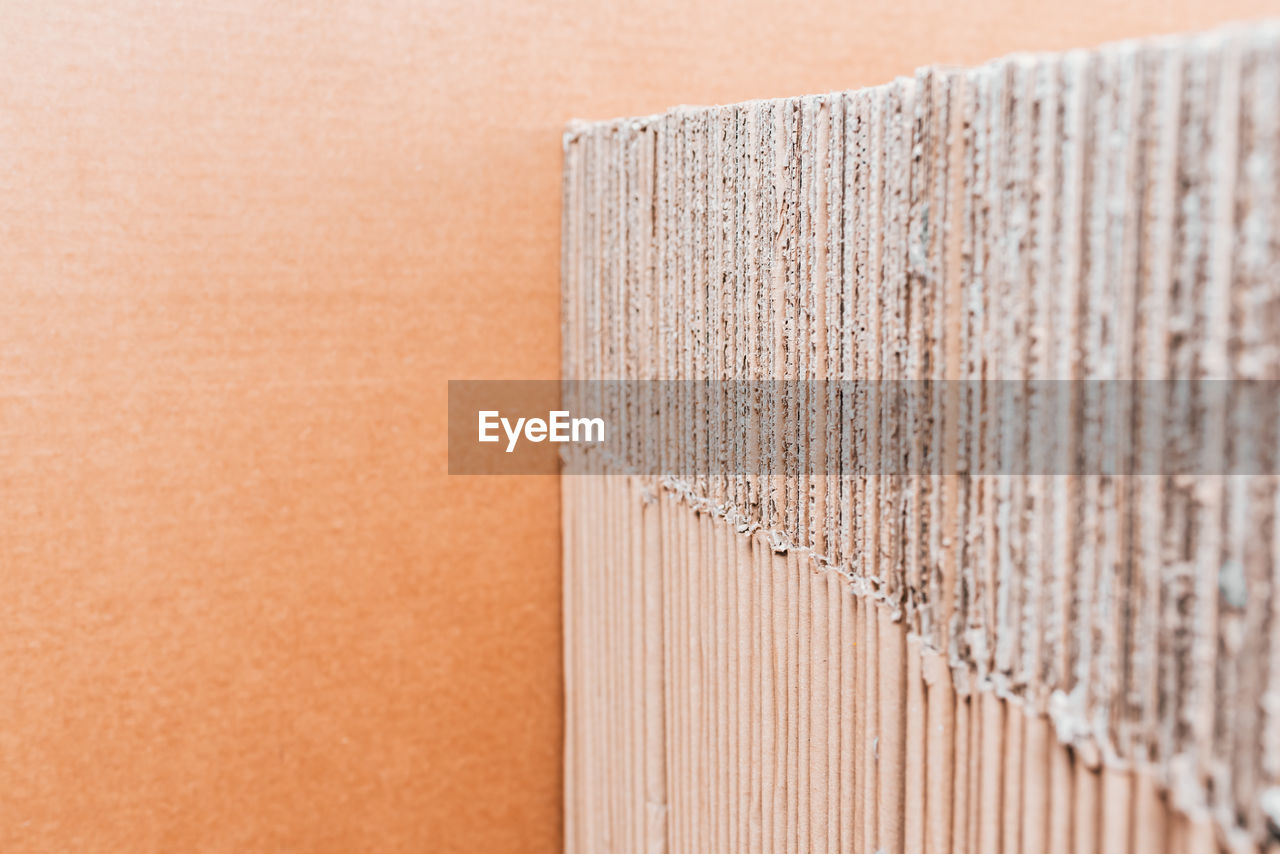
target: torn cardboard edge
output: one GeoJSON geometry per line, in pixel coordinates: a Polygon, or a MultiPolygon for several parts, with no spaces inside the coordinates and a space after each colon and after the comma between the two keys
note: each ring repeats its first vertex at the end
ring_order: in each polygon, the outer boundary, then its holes
{"type": "MultiPolygon", "coordinates": [[[[870,90],[673,111],[658,117],[574,126],[565,140],[564,377],[571,379],[760,379],[1257,378],[1278,376],[1280,232],[1280,26],[1266,22],[1201,35],[1134,41],[1063,54],[1014,56],[972,70],[930,69],[870,90]]],[[[688,762],[688,802],[667,783],[669,828],[680,850],[722,848],[732,840],[695,825],[706,809],[716,808],[717,833],[731,833],[738,807],[759,813],[761,841],[775,818],[790,832],[830,778],[830,763],[804,767],[795,800],[766,805],[704,756],[683,754],[740,709],[704,665],[728,641],[699,635],[703,621],[727,620],[715,579],[738,553],[731,531],[768,535],[770,553],[785,562],[823,554],[927,648],[940,650],[979,703],[954,708],[960,729],[998,720],[990,704],[1017,701],[1052,721],[1051,743],[1071,742],[1071,759],[1114,776],[1138,767],[1183,810],[1211,814],[1233,847],[1239,831],[1259,846],[1272,834],[1269,798],[1280,784],[1280,489],[1275,478],[803,477],[783,471],[772,477],[707,475],[666,483],[667,490],[731,517],[719,539],[700,532],[708,513],[661,513],[655,572],[663,578],[662,648],[663,682],[666,763],[688,762]],[[685,597],[683,617],[665,613],[672,596],[685,597]]],[[[650,702],[629,669],[645,656],[616,635],[633,598],[609,587],[609,598],[569,614],[566,656],[591,675],[593,694],[571,715],[570,730],[611,723],[577,748],[582,772],[571,791],[605,786],[580,814],[587,837],[649,807],[627,803],[602,763],[628,739],[630,704],[650,702]]],[[[910,424],[852,417],[839,435],[807,435],[800,405],[787,402],[717,448],[687,443],[668,448],[675,471],[704,471],[711,454],[751,463],[765,447],[827,457],[829,472],[864,454],[927,456],[910,424]]],[[[996,747],[975,739],[953,745],[956,763],[973,774],[952,791],[968,850],[989,850],[999,825],[996,747]]],[[[639,549],[637,509],[607,503],[565,510],[566,535],[594,519],[613,539],[593,541],[600,564],[566,562],[566,584],[611,584],[624,548],[639,549]]],[[[865,636],[851,675],[856,695],[900,697],[897,667],[915,668],[892,633],[865,636]]],[[[860,788],[850,803],[867,852],[886,840],[898,850],[916,830],[892,831],[898,793],[860,788]]],[[[799,645],[801,613],[777,615],[774,667],[797,666],[795,691],[811,691],[813,638],[799,645]]],[[[807,715],[789,698],[766,716],[771,726],[830,738],[812,701],[807,715]]],[[[1082,783],[1073,826],[1089,840],[1113,800],[1082,783]]],[[[707,407],[672,399],[659,415],[695,434],[707,407]]],[[[1088,437],[1105,423],[1096,401],[1081,399],[1076,428],[1088,437]]],[[[1138,454],[1174,459],[1186,449],[1149,442],[1138,419],[1138,454]]],[[[878,746],[857,737],[855,768],[879,767],[878,746]]],[[[993,454],[999,451],[980,427],[957,440],[993,454]]],[[[878,700],[854,716],[854,728],[878,727],[878,700]]],[[[855,415],[879,410],[857,397],[842,403],[855,415]]],[[[1040,743],[1039,723],[1007,736],[1040,743]]],[[[910,419],[955,418],[947,409],[912,413],[910,419]]],[[[1277,454],[1277,443],[1226,452],[1277,454]]],[[[711,756],[742,758],[727,740],[711,756]]],[[[760,749],[760,762],[796,762],[760,749]]],[[[664,441],[662,433],[629,437],[636,443],[664,441]]],[[[751,552],[760,572],[777,560],[751,552]]],[[[967,400],[981,425],[984,400],[967,400]]],[[[827,701],[851,683],[827,684],[827,701]]]]}

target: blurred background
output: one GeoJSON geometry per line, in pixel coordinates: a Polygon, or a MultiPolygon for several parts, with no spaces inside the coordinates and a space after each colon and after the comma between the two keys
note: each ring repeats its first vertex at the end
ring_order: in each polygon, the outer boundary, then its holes
{"type": "Polygon", "coordinates": [[[0,581],[0,850],[7,852],[193,851],[551,852],[560,848],[561,720],[558,488],[554,477],[449,477],[446,473],[446,380],[555,378],[559,371],[560,136],[565,121],[877,84],[927,63],[973,63],[1016,50],[1060,49],[1280,12],[1280,0],[1183,0],[768,2],[275,2],[45,2],[0,6],[0,581]]]}

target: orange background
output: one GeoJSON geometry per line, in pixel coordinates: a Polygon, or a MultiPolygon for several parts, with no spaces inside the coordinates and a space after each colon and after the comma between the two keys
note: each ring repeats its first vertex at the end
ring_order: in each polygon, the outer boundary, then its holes
{"type": "Polygon", "coordinates": [[[1018,2],[636,2],[183,2],[133,1],[8,3],[0,18],[0,695],[0,850],[7,852],[313,851],[550,852],[559,846],[561,704],[557,487],[553,478],[449,478],[445,473],[446,381],[451,378],[549,378],[558,375],[559,136],[566,119],[652,112],[668,107],[874,84],[927,62],[975,62],[1016,49],[1059,48],[1279,11],[1275,0],[1018,2]]]}

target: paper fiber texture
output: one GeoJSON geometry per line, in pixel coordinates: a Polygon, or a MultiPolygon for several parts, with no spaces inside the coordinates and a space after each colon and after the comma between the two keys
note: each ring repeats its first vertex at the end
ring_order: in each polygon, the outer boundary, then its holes
{"type": "MultiPolygon", "coordinates": [[[[1273,844],[1280,819],[1280,493],[1275,475],[1188,474],[1177,463],[1193,451],[1157,430],[1160,411],[1140,407],[1118,424],[1090,392],[1078,394],[1061,441],[1087,446],[1103,431],[1123,430],[1144,475],[850,474],[867,452],[907,461],[935,452],[928,438],[940,434],[981,458],[1028,436],[987,429],[990,381],[1275,380],[1280,372],[1280,26],[1266,24],[1057,54],[1013,56],[969,71],[933,67],[877,88],[572,126],[565,137],[564,378],[573,380],[972,381],[974,394],[888,415],[859,384],[837,429],[813,430],[802,395],[772,398],[748,435],[706,428],[718,443],[679,442],[671,453],[713,460],[785,447],[795,467],[767,477],[679,458],[666,475],[623,475],[610,457],[575,448],[575,464],[601,476],[564,479],[567,722],[566,827],[568,850],[1078,852],[1250,850],[1273,844]],[[959,418],[965,429],[937,434],[925,426],[959,418]]],[[[1280,448],[1276,429],[1233,433],[1203,407],[1203,437],[1223,436],[1223,456],[1273,462],[1280,448]]],[[[672,428],[629,437],[638,444],[696,432],[704,409],[677,395],[653,408],[672,428]]]]}

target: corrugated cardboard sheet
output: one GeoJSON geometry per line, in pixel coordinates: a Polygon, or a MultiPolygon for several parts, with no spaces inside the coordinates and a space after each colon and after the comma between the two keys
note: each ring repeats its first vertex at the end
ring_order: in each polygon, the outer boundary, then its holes
{"type": "MultiPolygon", "coordinates": [[[[1252,850],[1274,839],[1280,776],[1280,479],[1268,475],[952,474],[838,476],[856,456],[923,453],[914,423],[852,418],[847,432],[807,436],[803,411],[765,412],[759,442],[829,456],[829,475],[703,473],[687,458],[666,477],[629,475],[580,448],[577,463],[597,476],[564,478],[568,846],[570,851],[1134,852],[1252,850]]],[[[967,71],[932,67],[875,89],[711,108],[682,108],[654,117],[572,126],[565,137],[565,377],[576,379],[1168,380],[1280,379],[1280,27],[1269,24],[1050,55],[1018,55],[967,71]]],[[[1102,422],[1087,398],[1079,411],[1082,442],[1102,422]]],[[[1275,473],[1276,433],[1257,452],[1275,473]]],[[[990,443],[979,418],[962,442],[990,443]]],[[[1147,447],[1137,440],[1138,454],[1178,455],[1178,447],[1147,447]]],[[[682,452],[735,455],[745,444],[682,452]]],[[[698,420],[678,405],[667,418],[698,420]]]]}

